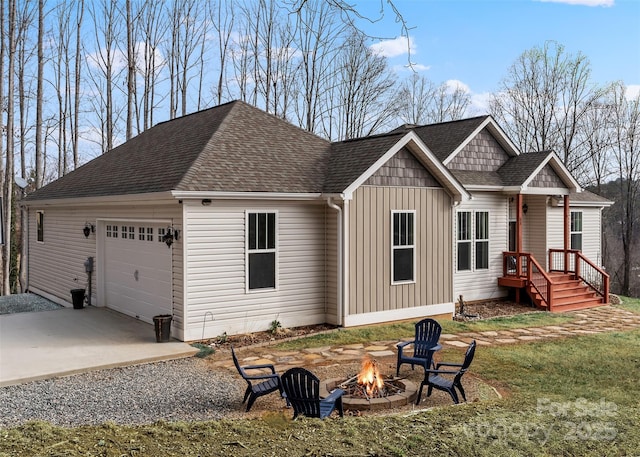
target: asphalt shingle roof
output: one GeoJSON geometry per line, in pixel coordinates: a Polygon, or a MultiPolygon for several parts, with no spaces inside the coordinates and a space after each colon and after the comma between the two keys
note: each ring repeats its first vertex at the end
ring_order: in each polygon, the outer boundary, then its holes
{"type": "MultiPolygon", "coordinates": [[[[486,120],[487,116],[424,126],[403,126],[387,134],[331,143],[261,110],[240,101],[235,101],[159,124],[29,195],[25,200],[36,200],[124,195],[175,191],[266,192],[289,193],[340,193],[346,189],[412,129],[441,162],[454,151],[486,120]]],[[[518,186],[523,184],[551,152],[521,154],[512,158],[495,173],[452,170],[452,174],[464,185],[518,186]]],[[[583,198],[602,198],[590,193],[582,193],[572,197],[576,202],[583,198]]]]}
{"type": "Polygon", "coordinates": [[[174,190],[197,191],[295,192],[321,192],[331,143],[240,101],[236,101],[159,124],[29,195],[27,200],[87,197],[163,192],[174,190]]]}
{"type": "Polygon", "coordinates": [[[501,167],[497,171],[504,186],[520,186],[527,180],[536,169],[552,152],[546,151],[544,152],[534,152],[522,154],[511,158],[501,167]]]}
{"type": "MultiPolygon", "coordinates": [[[[489,116],[486,115],[467,119],[414,127],[412,129],[422,140],[433,154],[442,162],[471,135],[489,116]]],[[[402,127],[397,130],[403,129],[406,133],[408,127],[402,127]]]]}
{"type": "Polygon", "coordinates": [[[355,140],[351,140],[335,143],[332,146],[324,187],[324,191],[330,193],[339,193],[343,191],[359,177],[372,165],[379,159],[395,144],[404,136],[404,133],[392,133],[387,135],[374,136],[355,140]]]}

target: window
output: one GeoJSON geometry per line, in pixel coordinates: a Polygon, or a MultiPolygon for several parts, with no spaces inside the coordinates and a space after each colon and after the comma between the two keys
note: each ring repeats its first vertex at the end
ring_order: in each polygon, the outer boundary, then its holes
{"type": "Polygon", "coordinates": [[[276,212],[247,212],[246,221],[247,226],[246,233],[246,245],[248,261],[247,274],[248,290],[269,289],[274,289],[276,286],[276,212]]]}
{"type": "Polygon", "coordinates": [[[475,266],[476,270],[483,269],[488,269],[489,263],[489,213],[485,211],[479,211],[475,213],[475,266]]]}
{"type": "Polygon", "coordinates": [[[570,214],[570,230],[571,250],[582,250],[582,237],[583,223],[582,212],[576,211],[572,211],[570,214]]]}
{"type": "Polygon", "coordinates": [[[464,271],[481,270],[489,268],[489,211],[461,211],[457,213],[457,271],[464,271]]]}
{"type": "Polygon", "coordinates": [[[393,234],[392,247],[392,284],[414,281],[415,259],[415,211],[392,211],[392,230],[393,234]]]}
{"type": "Polygon", "coordinates": [[[40,242],[44,242],[44,212],[42,211],[37,211],[36,214],[37,236],[37,241],[40,242]]]}
{"type": "Polygon", "coordinates": [[[457,267],[458,271],[471,270],[471,258],[472,218],[471,220],[472,214],[470,211],[461,211],[457,213],[458,230],[457,228],[457,267]]]}

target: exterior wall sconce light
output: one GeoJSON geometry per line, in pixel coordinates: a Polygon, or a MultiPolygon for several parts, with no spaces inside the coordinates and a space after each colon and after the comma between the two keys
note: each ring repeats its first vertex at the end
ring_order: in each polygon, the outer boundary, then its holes
{"type": "Polygon", "coordinates": [[[212,202],[211,199],[203,199],[202,198],[201,203],[203,206],[207,206],[211,205],[212,202]]]}
{"type": "Polygon", "coordinates": [[[167,245],[170,248],[173,243],[175,239],[176,242],[179,238],[179,230],[168,227],[165,233],[162,238],[162,242],[163,240],[167,245]]]}
{"type": "Polygon", "coordinates": [[[84,227],[82,230],[85,237],[88,238],[91,233],[95,233],[95,225],[91,224],[88,222],[86,222],[84,227]]]}
{"type": "Polygon", "coordinates": [[[523,204],[522,209],[524,214],[527,214],[528,210],[528,206],[525,202],[525,204],[523,204]]]}

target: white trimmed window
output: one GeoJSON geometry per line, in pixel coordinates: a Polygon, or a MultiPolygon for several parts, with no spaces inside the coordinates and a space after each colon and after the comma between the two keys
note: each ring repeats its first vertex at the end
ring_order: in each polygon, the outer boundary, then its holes
{"type": "Polygon", "coordinates": [[[459,211],[457,214],[457,271],[464,271],[471,270],[472,242],[472,211],[459,211]]]}
{"type": "Polygon", "coordinates": [[[489,268],[489,240],[490,234],[489,211],[458,211],[457,216],[457,271],[468,271],[485,270],[489,268]]]}
{"type": "Polygon", "coordinates": [[[571,250],[582,250],[583,228],[583,213],[580,211],[572,211],[570,214],[570,232],[571,250]]]}
{"type": "Polygon", "coordinates": [[[475,214],[475,270],[488,269],[489,265],[489,213],[486,211],[477,211],[475,214]]]}
{"type": "Polygon", "coordinates": [[[247,211],[246,216],[246,246],[247,260],[246,265],[247,291],[276,288],[276,211],[262,212],[255,212],[247,211]]]}
{"type": "Polygon", "coordinates": [[[391,258],[392,262],[392,284],[415,282],[415,210],[410,211],[392,211],[392,254],[391,258]]]}
{"type": "Polygon", "coordinates": [[[40,242],[44,242],[44,212],[42,211],[37,211],[36,213],[37,237],[37,241],[40,242]]]}

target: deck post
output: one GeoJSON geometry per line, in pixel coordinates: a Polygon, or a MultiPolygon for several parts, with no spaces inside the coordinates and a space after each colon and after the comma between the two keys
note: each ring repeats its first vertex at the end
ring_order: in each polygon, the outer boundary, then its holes
{"type": "Polygon", "coordinates": [[[570,208],[569,195],[565,195],[563,201],[564,199],[564,273],[567,274],[568,272],[569,257],[570,243],[570,208]]]}
{"type": "Polygon", "coordinates": [[[521,277],[522,273],[522,265],[520,257],[522,250],[522,245],[523,225],[522,200],[523,202],[522,194],[517,194],[516,197],[516,257],[516,272],[518,277],[521,277]]]}

